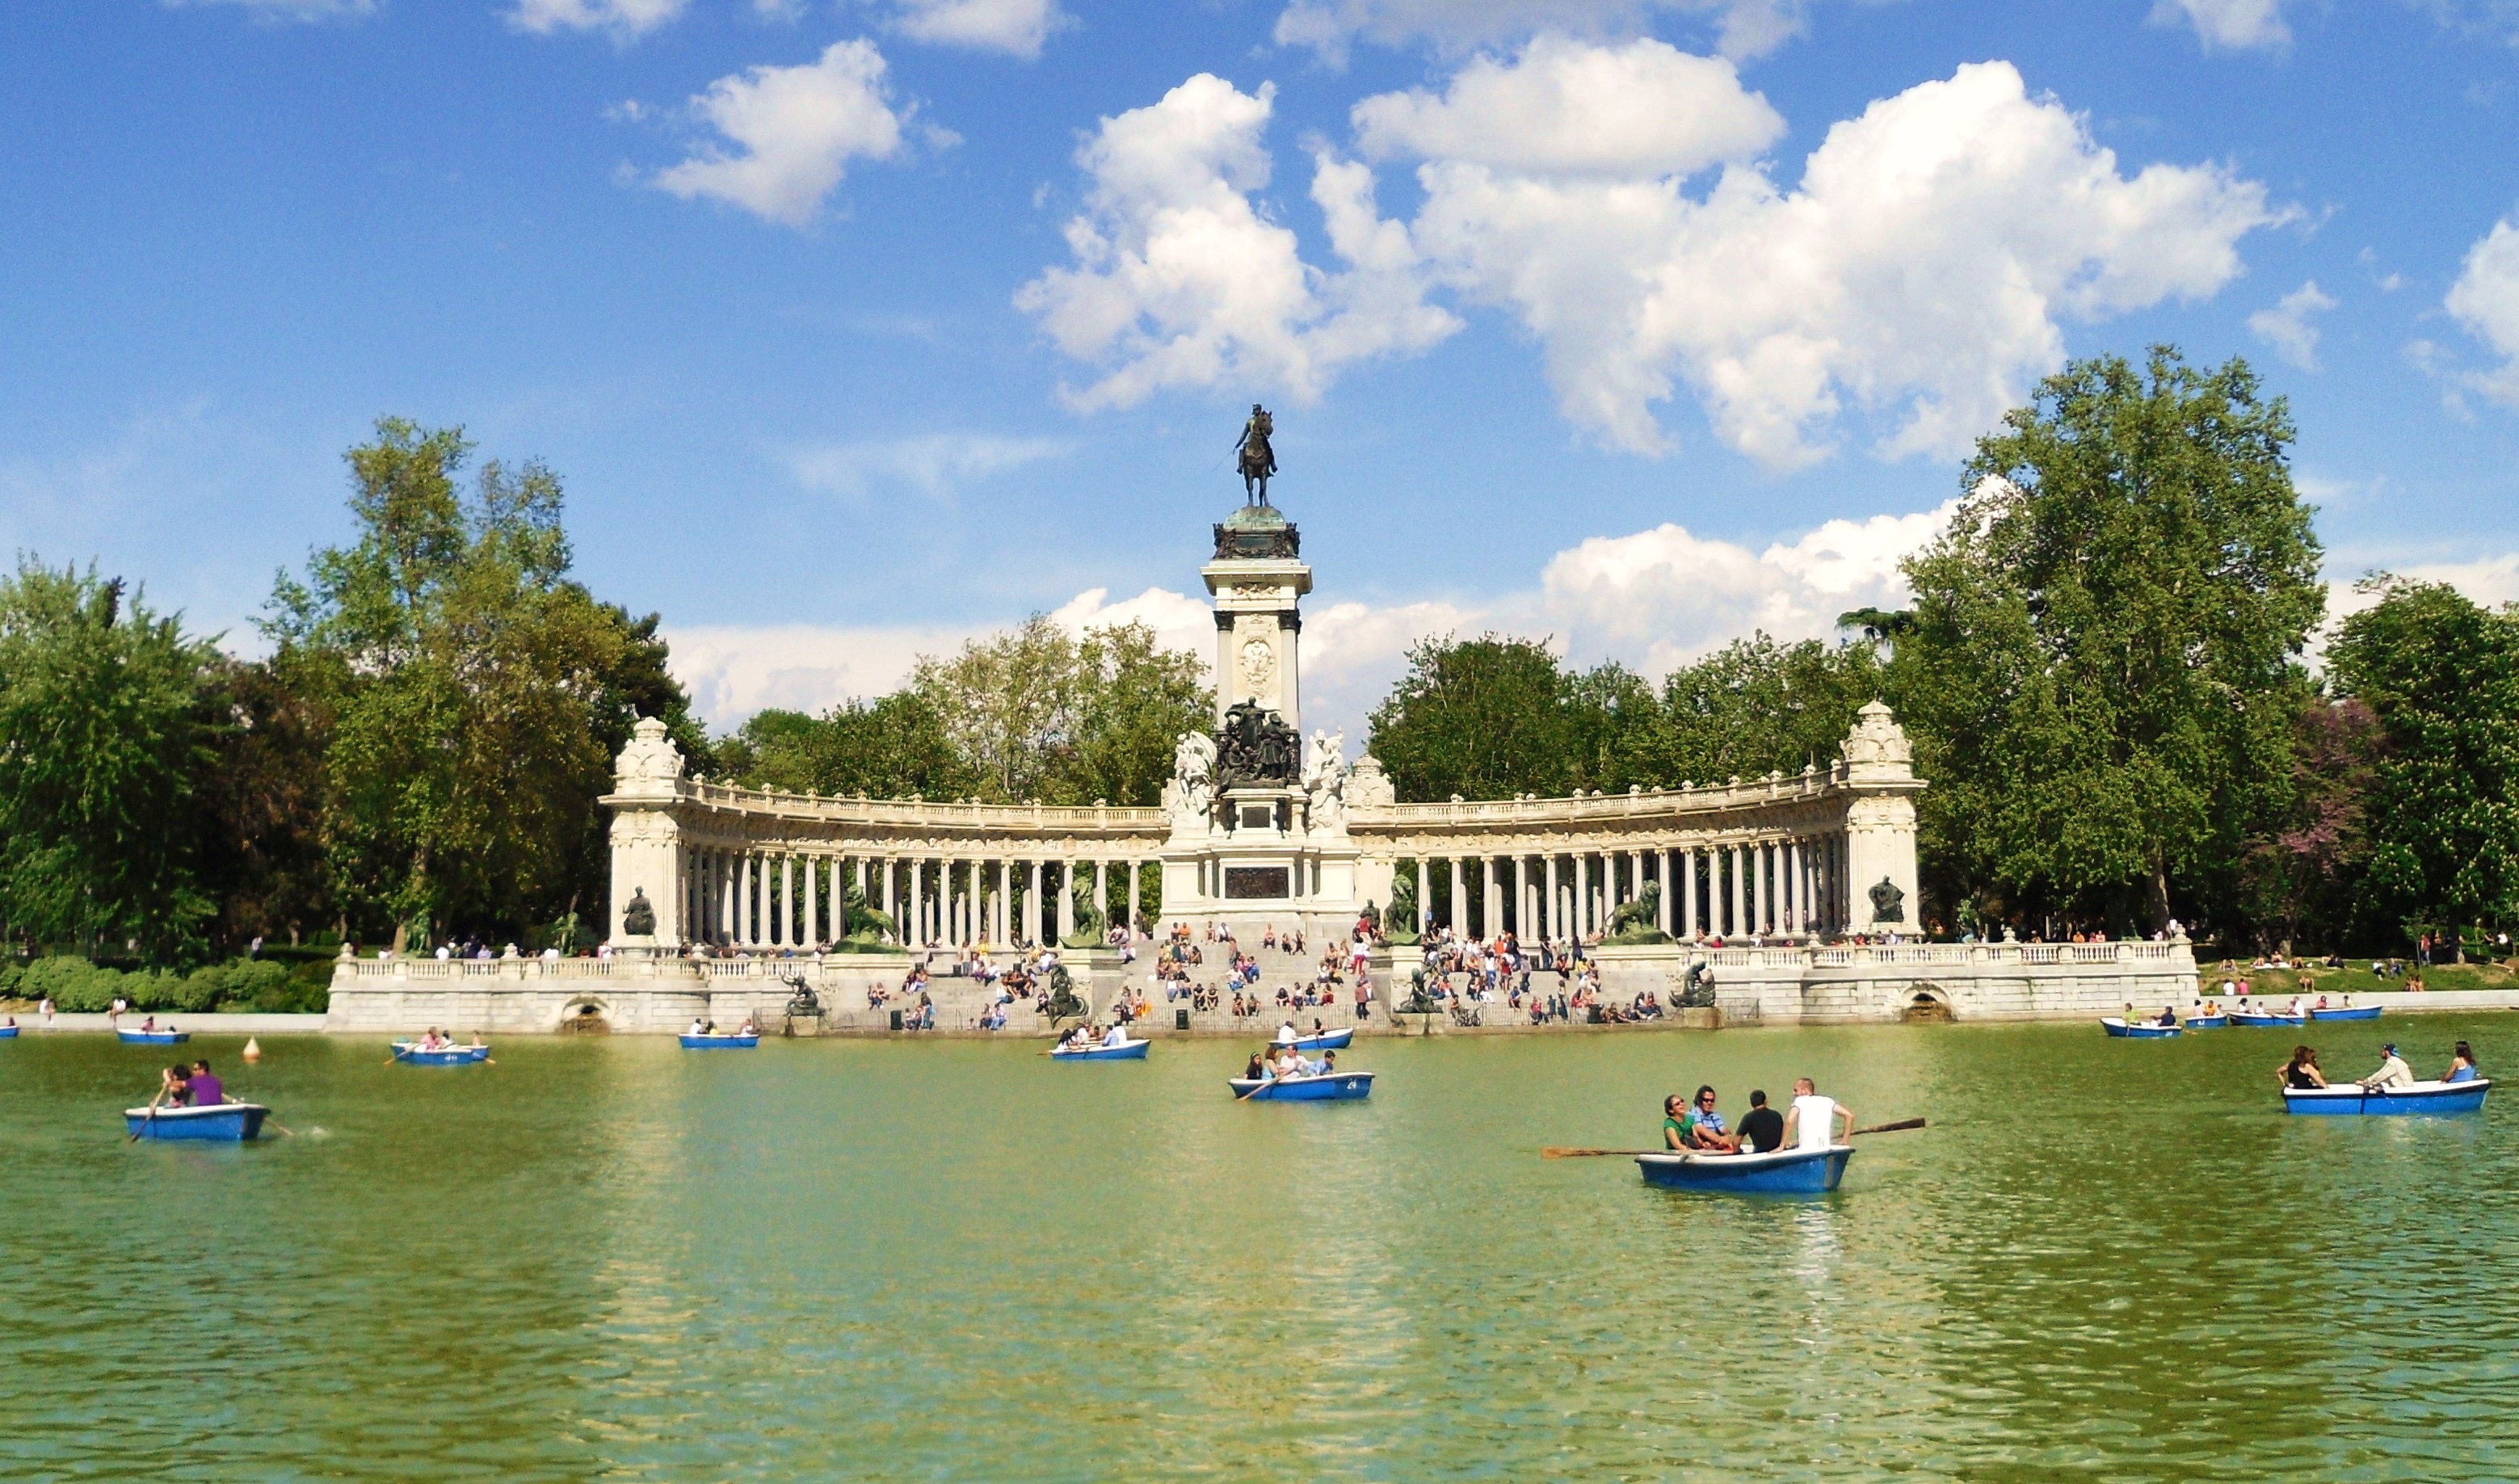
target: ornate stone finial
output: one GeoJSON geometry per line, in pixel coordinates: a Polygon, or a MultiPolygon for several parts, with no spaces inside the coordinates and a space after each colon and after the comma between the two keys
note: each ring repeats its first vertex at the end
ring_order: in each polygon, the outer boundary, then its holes
{"type": "Polygon", "coordinates": [[[1346,785],[1346,798],[1351,806],[1371,807],[1386,807],[1395,804],[1395,789],[1379,761],[1368,753],[1354,764],[1346,785]]]}
{"type": "Polygon", "coordinates": [[[671,739],[664,723],[656,718],[642,718],[634,725],[633,736],[616,758],[615,790],[616,794],[670,798],[678,793],[685,771],[685,760],[671,739]]]}
{"type": "Polygon", "coordinates": [[[1912,746],[1887,706],[1876,699],[1859,710],[1855,725],[1849,732],[1842,747],[1842,755],[1855,780],[1868,780],[1912,777],[1912,746]]]}

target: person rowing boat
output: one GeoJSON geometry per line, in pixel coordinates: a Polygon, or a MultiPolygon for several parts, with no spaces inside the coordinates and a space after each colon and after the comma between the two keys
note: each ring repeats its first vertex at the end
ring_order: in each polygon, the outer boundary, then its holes
{"type": "Polygon", "coordinates": [[[2374,1092],[2391,1087],[2410,1085],[2416,1080],[2409,1067],[2400,1055],[2396,1044],[2392,1042],[2383,1045],[2383,1060],[2381,1066],[2371,1074],[2359,1080],[2365,1090],[2374,1092]]]}

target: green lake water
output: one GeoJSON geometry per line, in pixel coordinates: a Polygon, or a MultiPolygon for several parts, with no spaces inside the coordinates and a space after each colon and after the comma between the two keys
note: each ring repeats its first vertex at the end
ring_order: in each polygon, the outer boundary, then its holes
{"type": "MultiPolygon", "coordinates": [[[[401,1069],[371,1041],[274,1036],[257,1069],[218,1036],[190,1045],[297,1133],[244,1148],[125,1143],[116,1110],[145,1097],[167,1051],[71,1035],[0,1042],[0,1474],[11,1478],[494,1480],[918,1479],[2512,1479],[2519,1467],[2519,1092],[2461,1119],[2286,1119],[2270,1076],[2297,1033],[2234,1029],[2125,1043],[2084,1026],[1886,1027],[1366,1041],[1341,1061],[1382,1074],[1367,1105],[1234,1105],[1222,1085],[1247,1046],[1167,1041],[1143,1064],[1053,1065],[1025,1043],[826,1041],[690,1055],[662,1038],[508,1039],[480,1069],[401,1069]],[[1782,1099],[1804,1071],[1870,1122],[1924,1114],[1927,1131],[1865,1138],[1836,1196],[1757,1200],[1649,1190],[1626,1159],[1541,1160],[1540,1145],[1652,1143],[1660,1094],[1713,1081],[1736,1118],[1754,1085],[1782,1099]]],[[[2519,1016],[2440,1016],[2311,1028],[2331,1069],[2364,1070],[2391,1037],[2431,1076],[2462,1034],[2492,1070],[2519,1060],[2519,1016]]]]}

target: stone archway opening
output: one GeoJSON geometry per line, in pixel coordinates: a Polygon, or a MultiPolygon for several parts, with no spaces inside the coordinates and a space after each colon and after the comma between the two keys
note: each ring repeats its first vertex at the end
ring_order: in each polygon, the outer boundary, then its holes
{"type": "Polygon", "coordinates": [[[1913,986],[1901,1010],[1900,1020],[1909,1024],[1950,1024],[1955,1018],[1947,997],[1936,985],[1918,984],[1913,986]]]}
{"type": "Polygon", "coordinates": [[[606,1006],[596,1000],[573,1001],[564,1012],[557,1029],[562,1033],[604,1034],[610,1031],[606,1006]]]}

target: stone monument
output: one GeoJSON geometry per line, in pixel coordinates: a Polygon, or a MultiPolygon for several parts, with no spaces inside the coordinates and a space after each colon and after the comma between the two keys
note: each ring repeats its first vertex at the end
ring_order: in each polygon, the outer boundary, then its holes
{"type": "Polygon", "coordinates": [[[1215,556],[1201,571],[1215,610],[1216,729],[1212,737],[1187,733],[1176,744],[1174,778],[1164,791],[1172,833],[1163,855],[1165,916],[1177,921],[1226,921],[1251,938],[1271,925],[1281,933],[1299,925],[1315,938],[1350,928],[1358,915],[1357,850],[1348,837],[1345,737],[1318,731],[1307,743],[1301,730],[1300,602],[1311,589],[1311,570],[1300,558],[1300,530],[1266,496],[1266,477],[1275,471],[1268,415],[1256,405],[1240,445],[1248,502],[1214,527],[1215,556]]]}

